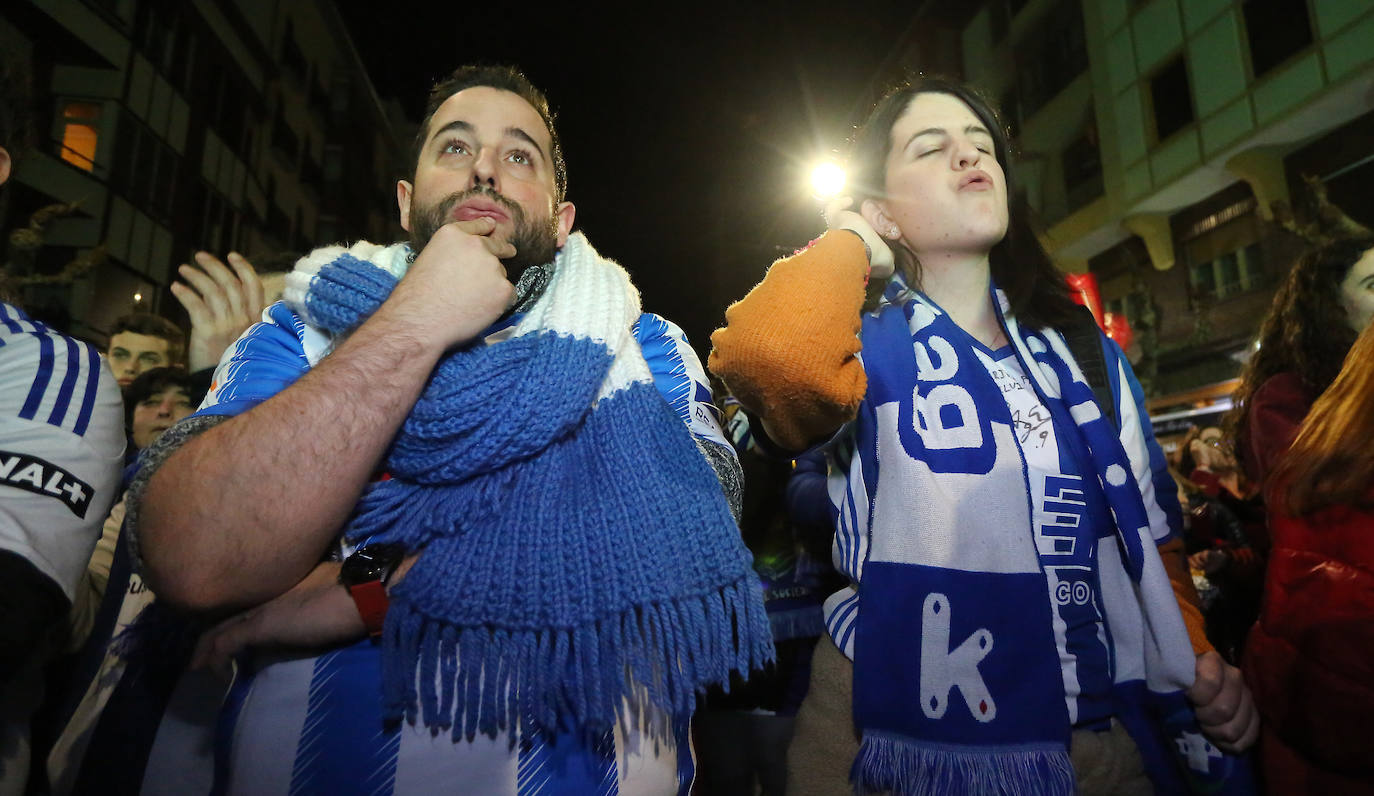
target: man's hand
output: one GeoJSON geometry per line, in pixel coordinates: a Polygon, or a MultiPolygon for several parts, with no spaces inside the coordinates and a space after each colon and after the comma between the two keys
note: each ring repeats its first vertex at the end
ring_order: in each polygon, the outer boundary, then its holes
{"type": "Polygon", "coordinates": [[[227,258],[232,269],[208,252],[197,252],[194,259],[200,268],[184,264],[180,266],[179,273],[190,285],[175,281],[171,286],[172,292],[188,313],[192,325],[188,349],[188,368],[193,372],[217,365],[223,353],[250,326],[258,321],[266,304],[263,287],[252,265],[241,255],[231,252],[227,258]]]}
{"type": "Polygon", "coordinates": [[[1237,668],[1226,663],[1217,651],[1209,651],[1197,657],[1195,683],[1186,694],[1193,704],[1201,730],[1206,737],[1222,750],[1233,753],[1241,752],[1253,745],[1259,733],[1259,717],[1250,692],[1237,668]]]}
{"type": "Polygon", "coordinates": [[[508,280],[501,259],[513,256],[517,252],[513,244],[489,236],[495,230],[495,221],[485,217],[471,220],[450,222],[437,230],[378,313],[408,322],[422,340],[437,344],[441,350],[469,341],[497,320],[508,308],[514,296],[514,287],[508,280]]]}
{"type": "Polygon", "coordinates": [[[191,668],[209,668],[229,678],[232,674],[232,659],[248,647],[282,647],[301,648],[322,647],[361,639],[368,633],[349,592],[338,581],[341,563],[326,562],[317,566],[293,588],[264,604],[230,617],[201,635],[191,662],[191,668]]]}

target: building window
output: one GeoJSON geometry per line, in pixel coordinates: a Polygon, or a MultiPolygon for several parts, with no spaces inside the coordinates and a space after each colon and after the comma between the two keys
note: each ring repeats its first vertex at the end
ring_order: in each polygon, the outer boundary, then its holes
{"type": "Polygon", "coordinates": [[[129,112],[123,111],[120,115],[114,153],[111,186],[136,206],[161,221],[169,220],[176,205],[177,179],[181,158],[129,112]]]}
{"type": "Polygon", "coordinates": [[[1015,56],[1017,75],[1017,91],[1020,97],[1022,118],[1028,118],[1061,92],[1065,88],[1088,69],[1087,49],[1081,8],[1078,0],[1069,0],[1059,4],[1036,23],[1036,29],[1028,32],[1016,45],[1015,56]]]}
{"type": "Polygon", "coordinates": [[[93,171],[97,150],[101,109],[100,104],[89,102],[66,102],[62,104],[61,131],[61,159],[86,171],[93,171]]]}
{"type": "Polygon", "coordinates": [[[1006,36],[1009,31],[1010,17],[1004,0],[993,0],[989,8],[989,23],[991,43],[995,45],[1001,42],[1006,36]]]}
{"type": "Polygon", "coordinates": [[[1190,282],[1195,294],[1207,295],[1220,299],[1231,297],[1264,286],[1267,282],[1260,245],[1256,243],[1243,248],[1226,253],[1213,260],[1192,266],[1190,270],[1190,282]]]}
{"type": "Polygon", "coordinates": [[[1246,200],[1203,220],[1194,228],[1207,230],[1183,243],[1183,252],[1189,267],[1189,281],[1194,297],[1224,299],[1266,286],[1269,282],[1261,241],[1264,234],[1264,225],[1253,211],[1254,200],[1246,200]],[[1214,219],[1221,221],[1218,226],[1209,224],[1214,219]]]}
{"type": "Polygon", "coordinates": [[[1313,36],[1306,0],[1250,0],[1242,6],[1251,56],[1252,71],[1255,78],[1264,75],[1313,43],[1313,36]]]}
{"type": "Polygon", "coordinates": [[[1185,60],[1180,56],[1170,62],[1154,75],[1150,82],[1150,92],[1154,114],[1156,141],[1162,141],[1192,123],[1195,118],[1187,69],[1185,60]]]}
{"type": "Polygon", "coordinates": [[[1090,120],[1082,134],[1063,151],[1061,158],[1068,208],[1070,212],[1087,204],[1104,193],[1102,168],[1096,123],[1092,118],[1090,108],[1090,120]]]}
{"type": "Polygon", "coordinates": [[[343,178],[343,148],[338,145],[327,145],[324,150],[322,173],[323,180],[327,183],[332,184],[338,183],[343,178]]]}
{"type": "Polygon", "coordinates": [[[285,74],[290,78],[296,81],[299,88],[304,88],[308,70],[307,62],[305,56],[296,40],[292,24],[289,19],[286,23],[281,44],[281,63],[285,74]]]}
{"type": "Polygon", "coordinates": [[[284,98],[277,110],[273,120],[271,134],[271,145],[283,166],[289,170],[295,171],[297,158],[300,150],[300,143],[295,134],[285,120],[284,115],[284,98]]]}

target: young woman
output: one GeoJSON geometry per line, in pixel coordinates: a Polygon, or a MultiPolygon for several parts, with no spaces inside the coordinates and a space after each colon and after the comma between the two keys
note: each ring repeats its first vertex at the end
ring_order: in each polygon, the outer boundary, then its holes
{"type": "Polygon", "coordinates": [[[1195,605],[1188,605],[1193,642],[1172,588],[1195,600],[1175,537],[1180,510],[1142,405],[1143,397],[1119,348],[1096,334],[1115,405],[1104,414],[1059,330],[1085,322],[1018,205],[1003,131],[989,105],[962,86],[926,79],[894,91],[879,103],[857,139],[851,160],[861,186],[859,213],[833,208],[830,231],[797,255],[774,264],[765,280],[726,313],[727,327],[714,334],[711,367],[760,422],[770,441],[790,452],[827,444],[836,530],[833,558],[851,584],[825,603],[828,635],[816,652],[811,690],[799,716],[789,771],[791,793],[840,793],[850,774],[859,789],[912,793],[1141,792],[1182,787],[1186,778],[1222,781],[1242,768],[1203,739],[1186,696],[1192,698],[1203,732],[1230,750],[1247,746],[1257,733],[1252,705],[1236,671],[1206,645],[1195,605]],[[1155,544],[1168,543],[1167,568],[1155,544]]]}
{"type": "Polygon", "coordinates": [[[1235,408],[1226,419],[1242,469],[1252,482],[1263,488],[1270,471],[1292,442],[1299,426],[1314,400],[1332,383],[1357,335],[1374,319],[1374,237],[1338,238],[1300,257],[1276,293],[1269,314],[1261,325],[1258,349],[1248,362],[1234,398],[1235,408]]]}
{"type": "Polygon", "coordinates": [[[1370,756],[1368,718],[1374,711],[1374,546],[1374,380],[1374,326],[1369,325],[1354,344],[1338,377],[1312,406],[1291,448],[1284,454],[1272,476],[1268,496],[1274,547],[1267,571],[1263,608],[1247,644],[1244,669],[1265,722],[1261,750],[1268,788],[1275,793],[1374,794],[1374,761],[1370,756]]]}

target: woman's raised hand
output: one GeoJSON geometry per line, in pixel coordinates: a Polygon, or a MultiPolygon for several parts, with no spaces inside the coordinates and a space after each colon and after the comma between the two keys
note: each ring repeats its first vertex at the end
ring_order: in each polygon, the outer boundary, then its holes
{"type": "Polygon", "coordinates": [[[859,213],[849,209],[853,202],[852,197],[845,196],[834,199],[827,204],[823,212],[829,229],[845,229],[856,233],[864,242],[870,258],[870,279],[877,280],[889,278],[894,270],[893,255],[886,242],[859,213]]]}

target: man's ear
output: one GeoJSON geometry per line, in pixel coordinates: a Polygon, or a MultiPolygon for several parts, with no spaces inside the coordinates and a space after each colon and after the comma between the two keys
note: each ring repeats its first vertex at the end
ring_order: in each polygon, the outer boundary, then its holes
{"type": "Polygon", "coordinates": [[[11,171],[11,158],[6,148],[0,147],[0,185],[3,185],[9,178],[11,171]]]}
{"type": "Polygon", "coordinates": [[[897,239],[901,235],[895,223],[888,214],[882,202],[875,200],[869,199],[863,201],[860,210],[861,214],[879,236],[891,240],[897,239]]]}
{"type": "Polygon", "coordinates": [[[565,201],[559,203],[555,211],[557,227],[557,247],[561,248],[565,244],[566,240],[572,229],[575,216],[575,207],[572,202],[565,201]]]}
{"type": "Polygon", "coordinates": [[[411,200],[413,191],[413,185],[409,182],[403,179],[397,181],[396,189],[400,223],[401,227],[407,232],[411,232],[410,219],[411,200]]]}

